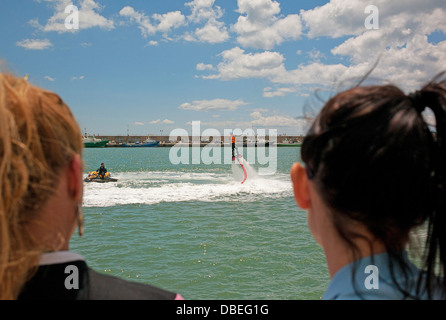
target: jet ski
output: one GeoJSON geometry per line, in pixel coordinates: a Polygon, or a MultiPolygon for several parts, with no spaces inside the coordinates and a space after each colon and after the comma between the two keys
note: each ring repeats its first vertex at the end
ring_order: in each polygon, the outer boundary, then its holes
{"type": "Polygon", "coordinates": [[[98,172],[94,171],[90,172],[88,172],[88,174],[86,178],[83,180],[86,182],[95,182],[99,183],[116,182],[119,180],[111,177],[109,172],[105,173],[104,178],[99,177],[98,172]]]}

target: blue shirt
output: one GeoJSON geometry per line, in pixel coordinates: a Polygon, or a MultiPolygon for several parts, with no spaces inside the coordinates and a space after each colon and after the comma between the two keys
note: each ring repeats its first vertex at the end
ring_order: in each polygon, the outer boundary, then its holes
{"type": "MultiPolygon", "coordinates": [[[[404,294],[400,291],[392,278],[391,270],[393,270],[395,279],[398,285],[413,296],[420,299],[428,299],[427,291],[423,290],[417,294],[417,288],[418,278],[421,271],[412,263],[408,259],[407,251],[404,251],[402,256],[408,267],[406,277],[403,270],[396,261],[392,261],[392,269],[389,265],[390,257],[386,252],[372,256],[365,257],[355,262],[349,264],[340,269],[333,277],[323,297],[324,300],[359,300],[363,299],[368,300],[399,300],[404,299],[404,294]],[[355,271],[355,278],[353,283],[352,275],[355,271]]],[[[441,297],[438,289],[433,295],[432,299],[440,299],[441,297]]],[[[406,298],[411,300],[411,297],[406,298]]]]}

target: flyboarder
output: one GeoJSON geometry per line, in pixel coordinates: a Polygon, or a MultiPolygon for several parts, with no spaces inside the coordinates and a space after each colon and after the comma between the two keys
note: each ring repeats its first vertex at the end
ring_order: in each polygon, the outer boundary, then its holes
{"type": "Polygon", "coordinates": [[[232,131],[229,133],[231,134],[232,150],[232,161],[235,161],[235,137],[232,131]]]}

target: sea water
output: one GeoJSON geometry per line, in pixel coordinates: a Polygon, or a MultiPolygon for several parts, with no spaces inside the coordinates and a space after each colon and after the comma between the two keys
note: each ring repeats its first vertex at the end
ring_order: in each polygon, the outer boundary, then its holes
{"type": "Polygon", "coordinates": [[[97,271],[137,282],[146,283],[179,293],[186,299],[320,299],[328,285],[329,278],[323,253],[312,237],[307,227],[306,213],[295,205],[289,173],[292,163],[300,160],[300,148],[277,148],[277,173],[264,176],[255,174],[259,167],[254,163],[247,163],[248,179],[242,185],[235,175],[231,164],[183,164],[173,165],[169,159],[169,148],[103,148],[84,150],[85,173],[96,170],[102,161],[118,183],[84,183],[85,235],[81,238],[74,235],[70,245],[72,250],[84,256],[90,266],[97,271]]]}

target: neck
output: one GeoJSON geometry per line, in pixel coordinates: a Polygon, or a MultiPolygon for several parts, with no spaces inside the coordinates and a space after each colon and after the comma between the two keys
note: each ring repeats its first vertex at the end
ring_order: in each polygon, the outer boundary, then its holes
{"type": "Polygon", "coordinates": [[[69,241],[76,227],[76,214],[67,201],[61,201],[55,196],[48,201],[41,209],[40,211],[35,213],[35,218],[27,227],[27,232],[31,235],[42,251],[47,252],[65,250],[69,250],[69,241]]]}
{"type": "Polygon", "coordinates": [[[41,221],[42,222],[34,223],[27,228],[29,233],[38,245],[39,248],[44,252],[51,252],[64,250],[69,250],[69,242],[70,238],[69,233],[64,230],[57,230],[54,224],[41,221]]]}
{"type": "Polygon", "coordinates": [[[343,267],[355,261],[368,256],[381,253],[386,252],[385,244],[375,238],[374,241],[370,235],[351,239],[353,244],[357,247],[355,256],[353,249],[349,247],[345,241],[339,239],[339,235],[336,234],[337,240],[331,239],[325,239],[322,245],[326,258],[329,274],[331,278],[343,267]]]}

